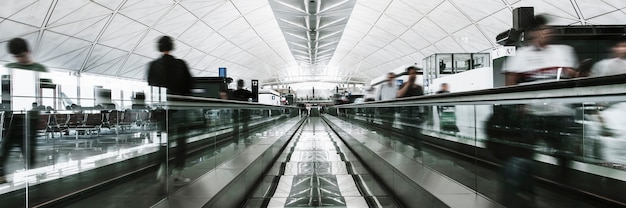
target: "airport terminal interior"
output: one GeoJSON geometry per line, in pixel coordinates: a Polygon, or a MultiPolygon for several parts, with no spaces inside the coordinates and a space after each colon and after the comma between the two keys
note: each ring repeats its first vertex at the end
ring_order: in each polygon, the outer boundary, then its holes
{"type": "Polygon", "coordinates": [[[253,208],[312,207],[353,208],[456,207],[463,208],[522,207],[526,208],[571,207],[626,207],[626,39],[626,0],[143,0],[1,0],[0,13],[0,207],[56,207],[253,208]]]}

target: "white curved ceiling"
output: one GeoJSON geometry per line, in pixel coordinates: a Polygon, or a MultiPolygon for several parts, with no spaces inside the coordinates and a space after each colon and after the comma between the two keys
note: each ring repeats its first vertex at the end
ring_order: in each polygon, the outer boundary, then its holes
{"type": "MultiPolygon", "coordinates": [[[[194,76],[216,76],[219,67],[228,67],[229,77],[261,80],[261,84],[282,84],[314,81],[340,83],[361,83],[379,76],[392,69],[420,62],[423,57],[439,52],[475,52],[488,51],[495,47],[495,35],[511,27],[511,10],[516,7],[533,6],[536,13],[546,13],[552,16],[554,25],[606,24],[626,24],[626,1],[622,0],[323,0],[317,13],[310,9],[311,0],[110,0],[66,0],[2,0],[0,7],[0,61],[7,62],[12,61],[6,50],[6,42],[13,37],[23,37],[31,43],[35,60],[52,68],[136,79],[145,79],[146,63],[159,56],[155,46],[156,39],[163,34],[176,38],[174,55],[187,61],[194,76]],[[332,45],[330,52],[312,54],[309,47],[304,54],[288,44],[289,34],[284,33],[285,15],[285,8],[306,11],[321,18],[320,22],[338,20],[341,26],[333,25],[333,31],[341,34],[332,45]],[[338,12],[324,12],[323,8],[330,8],[337,4],[343,5],[336,8],[338,12]],[[350,18],[334,17],[339,13],[346,15],[350,18]],[[283,14],[277,14],[280,6],[283,14]]],[[[303,15],[293,17],[291,22],[307,24],[303,15]]],[[[310,38],[304,31],[314,27],[307,27],[300,31],[305,39],[310,38]]]]}

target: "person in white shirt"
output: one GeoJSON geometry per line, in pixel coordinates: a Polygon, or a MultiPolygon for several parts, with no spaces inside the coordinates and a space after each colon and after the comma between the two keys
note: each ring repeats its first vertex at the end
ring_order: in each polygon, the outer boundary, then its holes
{"type": "MultiPolygon", "coordinates": [[[[380,88],[376,97],[376,101],[385,101],[392,100],[396,99],[396,96],[399,89],[395,84],[396,76],[392,71],[387,74],[387,82],[383,83],[380,88]]],[[[395,119],[395,109],[391,107],[387,108],[376,108],[378,116],[382,121],[383,128],[391,128],[395,119]]]]}
{"type": "MultiPolygon", "coordinates": [[[[538,24],[527,32],[527,37],[530,37],[529,45],[518,49],[515,56],[511,57],[505,64],[505,79],[506,85],[515,85],[523,83],[532,83],[550,81],[557,81],[563,78],[572,78],[577,76],[577,72],[572,69],[577,65],[577,60],[572,47],[565,45],[555,45],[551,44],[553,31],[552,27],[548,26],[545,17],[541,16],[537,16],[535,20],[538,24]]],[[[574,109],[566,105],[556,104],[546,105],[542,103],[536,105],[532,104],[525,107],[529,114],[543,116],[570,116],[575,114],[574,109]]]]}
{"type": "Polygon", "coordinates": [[[566,45],[551,45],[553,29],[545,24],[540,24],[526,34],[531,38],[529,45],[518,49],[515,56],[505,62],[505,69],[506,85],[514,85],[526,82],[532,82],[544,80],[558,80],[561,78],[571,78],[576,76],[576,71],[573,70],[577,63],[573,48],[566,45]]]}
{"type": "Polygon", "coordinates": [[[398,91],[398,87],[396,86],[395,81],[396,76],[393,72],[389,72],[387,75],[387,82],[382,84],[381,85],[380,89],[376,98],[377,101],[382,101],[391,100],[395,99],[398,91]]]}
{"type": "Polygon", "coordinates": [[[592,67],[590,76],[594,77],[597,76],[606,76],[626,73],[626,36],[622,36],[621,39],[617,40],[611,49],[615,57],[609,59],[605,59],[597,63],[592,67]]]}
{"type": "MultiPolygon", "coordinates": [[[[572,147],[576,141],[574,137],[581,135],[577,130],[581,126],[575,123],[575,109],[563,103],[547,103],[542,102],[522,105],[505,105],[494,108],[494,112],[505,113],[506,121],[502,121],[498,125],[521,129],[499,139],[509,140],[519,145],[504,145],[498,151],[506,151],[503,158],[504,173],[503,178],[510,178],[504,181],[532,181],[531,161],[534,150],[523,145],[536,145],[538,140],[543,140],[553,151],[552,156],[557,158],[557,163],[561,168],[554,176],[562,180],[567,180],[567,168],[571,162],[572,147]]],[[[531,27],[525,29],[525,34],[529,44],[516,50],[516,55],[507,60],[504,68],[506,85],[515,85],[523,83],[532,83],[550,81],[557,81],[564,78],[572,78],[577,76],[577,72],[572,69],[578,64],[573,48],[566,45],[557,45],[551,44],[553,37],[553,28],[547,25],[547,20],[545,16],[537,15],[534,19],[531,27]]],[[[514,197],[521,195],[533,196],[534,192],[531,183],[523,183],[527,185],[515,187],[518,192],[507,190],[503,191],[503,197],[511,204],[506,204],[507,207],[522,203],[523,199],[514,197]]]]}
{"type": "Polygon", "coordinates": [[[366,86],[364,91],[365,91],[363,99],[364,99],[364,102],[368,102],[375,101],[376,99],[376,92],[375,88],[370,86],[366,86]]]}

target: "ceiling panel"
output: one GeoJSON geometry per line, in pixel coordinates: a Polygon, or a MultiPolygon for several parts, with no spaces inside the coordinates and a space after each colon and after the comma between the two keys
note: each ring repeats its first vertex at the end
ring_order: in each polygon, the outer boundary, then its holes
{"type": "Polygon", "coordinates": [[[190,29],[190,27],[200,20],[198,19],[186,10],[180,6],[176,5],[154,26],[154,28],[170,36],[178,38],[180,35],[190,29]]]}
{"type": "Polygon", "coordinates": [[[426,0],[422,1],[406,0],[400,0],[403,1],[407,5],[420,13],[424,15],[426,15],[430,13],[437,7],[442,3],[445,1],[443,0],[426,0]]]}
{"type": "Polygon", "coordinates": [[[34,27],[23,23],[14,21],[12,20],[5,20],[0,22],[0,35],[0,41],[7,41],[15,37],[21,37],[27,35],[31,33],[38,33],[39,28],[38,27],[34,27]]]}
{"type": "MultiPolygon", "coordinates": [[[[164,35],[164,34],[158,31],[154,30],[150,30],[137,46],[134,51],[134,53],[144,56],[151,57],[156,57],[160,56],[157,47],[157,42],[160,37],[164,35]]],[[[174,50],[176,50],[178,44],[180,44],[179,41],[178,43],[174,43],[174,50]]]]}
{"type": "Polygon", "coordinates": [[[433,43],[438,41],[442,39],[449,34],[440,28],[445,26],[440,26],[436,24],[428,18],[424,18],[413,27],[412,28],[413,31],[419,34],[423,37],[424,37],[427,42],[433,43]]]}
{"type": "Polygon", "coordinates": [[[448,33],[452,33],[463,28],[472,23],[469,19],[468,19],[455,7],[447,1],[441,4],[432,12],[428,14],[429,19],[448,33]]]}
{"type": "Polygon", "coordinates": [[[40,50],[39,49],[40,54],[38,57],[39,60],[47,62],[48,61],[55,58],[60,55],[64,55],[64,54],[91,46],[91,42],[84,41],[79,39],[73,38],[69,36],[48,31],[44,33],[41,41],[40,50]]]}
{"type": "Polygon", "coordinates": [[[593,17],[587,20],[589,24],[626,24],[623,18],[626,17],[626,10],[618,10],[605,14],[605,15],[593,17]]]}
{"type": "Polygon", "coordinates": [[[408,27],[404,26],[400,27],[401,23],[395,19],[387,15],[382,15],[379,20],[377,26],[377,28],[379,28],[390,34],[393,37],[397,37],[401,35],[406,31],[408,30],[408,27]]]}
{"type": "Polygon", "coordinates": [[[137,76],[138,78],[142,78],[142,79],[147,76],[147,72],[146,71],[148,67],[148,64],[153,60],[149,58],[133,54],[127,58],[126,62],[123,67],[122,65],[121,71],[120,69],[118,69],[116,76],[120,76],[122,74],[129,75],[129,71],[131,75],[132,76],[137,76]],[[142,74],[137,74],[142,71],[142,74]]]}
{"type": "MultiPolygon", "coordinates": [[[[400,23],[405,27],[409,27],[418,22],[422,17],[423,19],[424,15],[414,9],[406,3],[402,1],[393,1],[390,5],[388,9],[386,10],[385,14],[394,19],[400,23]]],[[[402,28],[404,27],[399,27],[402,28]]]]}
{"type": "Polygon", "coordinates": [[[198,21],[187,30],[183,33],[178,36],[178,40],[182,41],[190,45],[199,46],[207,39],[212,36],[215,32],[210,28],[202,22],[198,21]]]}
{"type": "Polygon", "coordinates": [[[109,9],[113,10],[119,7],[121,3],[125,1],[126,0],[91,0],[94,2],[109,9]]]}
{"type": "Polygon", "coordinates": [[[480,2],[480,4],[476,4],[476,2],[463,0],[454,0],[450,2],[452,2],[462,11],[471,18],[471,20],[477,21],[487,17],[498,11],[502,9],[507,9],[506,5],[500,0],[485,0],[480,2]]]}
{"type": "Polygon", "coordinates": [[[426,39],[413,30],[409,30],[403,34],[399,39],[403,40],[405,42],[413,48],[418,49],[418,50],[423,48],[426,47],[431,44],[430,42],[426,41],[426,39]]]}
{"type": "Polygon", "coordinates": [[[143,25],[136,21],[120,15],[116,15],[113,19],[106,29],[106,30],[98,41],[101,44],[120,49],[128,51],[132,50],[137,44],[147,31],[148,27],[143,25]]]}
{"type": "MultiPolygon", "coordinates": [[[[90,71],[94,73],[103,73],[108,71],[116,64],[121,64],[122,61],[128,53],[124,51],[111,47],[100,45],[96,45],[93,50],[83,70],[88,72],[90,71]]],[[[114,73],[111,74],[114,75],[114,73]]]]}
{"type": "Polygon", "coordinates": [[[267,7],[267,2],[265,1],[259,1],[241,0],[231,0],[230,3],[234,4],[238,11],[239,11],[243,14],[247,14],[255,11],[260,9],[258,8],[267,7]]]}
{"type": "Polygon", "coordinates": [[[170,1],[154,0],[145,0],[143,1],[129,1],[121,8],[119,12],[125,16],[136,21],[141,23],[147,26],[153,26],[165,13],[169,12],[174,5],[174,3],[170,1]]]}
{"type": "MultiPolygon", "coordinates": [[[[145,67],[151,60],[160,56],[155,43],[161,35],[170,35],[176,39],[173,54],[189,63],[196,74],[212,74],[219,67],[227,67],[234,78],[255,78],[279,83],[288,80],[285,75],[297,77],[289,80],[304,81],[308,78],[326,80],[336,81],[349,79],[330,76],[370,76],[365,79],[383,75],[387,71],[414,64],[426,56],[439,52],[487,52],[495,47],[495,36],[511,27],[511,8],[534,5],[536,13],[545,13],[551,17],[551,25],[605,24],[626,24],[626,1],[622,0],[360,0],[292,0],[251,1],[247,0],[184,0],[180,1],[162,0],[129,1],[123,0],[85,0],[63,1],[29,0],[18,1],[0,1],[0,48],[6,48],[6,41],[15,37],[25,37],[31,45],[35,59],[53,68],[78,71],[86,63],[83,73],[100,74],[145,80],[145,67]],[[319,57],[316,63],[295,61],[301,56],[319,57]],[[317,28],[318,16],[321,27],[317,28]]],[[[5,50],[0,50],[0,62],[14,61],[5,50]]]]}
{"type": "Polygon", "coordinates": [[[202,18],[202,20],[215,30],[218,30],[224,26],[229,24],[233,21],[241,16],[234,6],[231,4],[225,3],[227,4],[222,4],[210,13],[202,18]]]}
{"type": "Polygon", "coordinates": [[[49,26],[48,30],[74,37],[88,41],[95,41],[97,37],[100,33],[102,31],[103,27],[110,18],[111,14],[101,16],[96,16],[91,18],[78,20],[76,21],[64,24],[60,24],[55,26],[49,26]]]}
{"type": "Polygon", "coordinates": [[[56,6],[48,21],[48,26],[54,26],[67,24],[75,22],[78,22],[94,18],[100,19],[104,16],[109,16],[112,14],[112,10],[95,3],[91,2],[83,2],[79,3],[68,1],[59,1],[56,6]]]}
{"type": "Polygon", "coordinates": [[[4,0],[0,2],[0,17],[4,18],[8,18],[24,24],[27,24],[32,26],[41,27],[48,11],[51,9],[52,3],[51,1],[38,1],[28,0],[12,1],[4,0]]]}

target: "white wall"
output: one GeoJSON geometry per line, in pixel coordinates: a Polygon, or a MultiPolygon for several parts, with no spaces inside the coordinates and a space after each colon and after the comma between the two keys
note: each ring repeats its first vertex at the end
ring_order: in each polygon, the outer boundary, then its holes
{"type": "Polygon", "coordinates": [[[426,94],[433,94],[439,90],[441,83],[448,83],[450,92],[458,92],[469,91],[493,88],[493,67],[485,67],[483,68],[473,69],[468,71],[439,78],[434,79],[432,84],[430,85],[430,89],[425,89],[427,90],[426,94]]]}
{"type": "Polygon", "coordinates": [[[272,105],[280,105],[280,96],[278,96],[271,94],[259,94],[258,97],[258,103],[272,105]]]}

